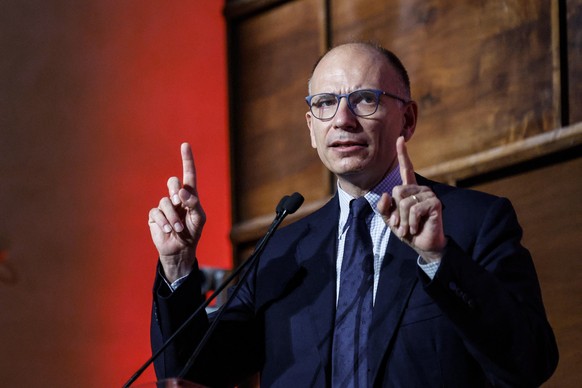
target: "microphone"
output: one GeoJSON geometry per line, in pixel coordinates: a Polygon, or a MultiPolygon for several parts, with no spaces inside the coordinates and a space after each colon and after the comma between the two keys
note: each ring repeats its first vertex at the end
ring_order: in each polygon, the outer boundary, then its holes
{"type": "Polygon", "coordinates": [[[303,203],[304,201],[304,197],[300,194],[296,192],[289,197],[285,196],[284,198],[286,198],[283,208],[284,211],[286,211],[286,214],[292,214],[296,212],[303,203]]]}
{"type": "Polygon", "coordinates": [[[233,272],[223,282],[202,305],[197,308],[186,320],[134,374],[122,387],[127,388],[136,381],[147,368],[173,341],[179,334],[183,332],[196,316],[204,309],[241,273],[244,268],[248,267],[237,283],[232,293],[220,309],[212,323],[180,373],[178,378],[183,378],[187,372],[193,365],[202,349],[214,331],[224,312],[238,293],[242,285],[249,274],[251,269],[255,266],[264,248],[272,235],[287,215],[295,213],[303,203],[304,197],[295,191],[291,196],[285,195],[279,202],[276,208],[276,215],[267,232],[259,242],[250,257],[244,262],[233,272]]]}
{"type": "Polygon", "coordinates": [[[274,232],[286,216],[295,212],[302,204],[304,200],[303,196],[296,192],[289,196],[283,197],[277,206],[277,210],[279,210],[268,231],[258,244],[255,250],[247,260],[248,264],[248,268],[238,281],[233,291],[219,311],[212,323],[178,376],[178,378],[183,378],[194,363],[203,348],[219,323],[224,313],[239,291],[249,274],[251,269],[258,263],[258,259],[264,248],[274,232]]]}
{"type": "Polygon", "coordinates": [[[285,195],[286,196],[282,197],[278,204],[276,208],[276,215],[278,216],[282,213],[284,209],[283,208],[286,202],[290,197],[291,196],[285,195]]]}

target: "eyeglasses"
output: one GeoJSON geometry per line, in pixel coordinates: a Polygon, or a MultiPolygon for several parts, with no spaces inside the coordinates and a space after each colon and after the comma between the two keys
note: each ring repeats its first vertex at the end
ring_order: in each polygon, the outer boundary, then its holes
{"type": "Polygon", "coordinates": [[[374,89],[361,89],[345,94],[323,93],[307,96],[306,101],[310,108],[311,113],[318,119],[323,120],[328,120],[334,117],[338,110],[341,99],[345,97],[347,102],[348,107],[353,114],[360,117],[366,117],[375,113],[378,108],[380,96],[383,95],[396,99],[404,103],[410,102],[410,100],[405,99],[390,93],[374,89]]]}

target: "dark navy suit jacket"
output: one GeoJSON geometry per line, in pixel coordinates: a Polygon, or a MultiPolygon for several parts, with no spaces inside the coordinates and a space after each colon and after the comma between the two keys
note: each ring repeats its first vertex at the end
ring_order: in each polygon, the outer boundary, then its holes
{"type": "MultiPolygon", "coordinates": [[[[529,253],[520,243],[522,232],[509,200],[482,193],[455,188],[430,181],[418,176],[419,184],[430,186],[442,202],[444,227],[449,243],[435,278],[431,281],[417,266],[417,253],[396,238],[391,236],[383,263],[375,303],[369,341],[369,387],[482,387],[486,386],[537,387],[552,374],[558,362],[558,353],[553,332],[546,318],[536,273],[529,253]]],[[[330,366],[336,292],[336,254],[339,207],[337,195],[321,209],[275,233],[255,269],[245,283],[187,378],[212,387],[234,385],[241,378],[259,371],[263,387],[330,387],[330,366]]],[[[199,277],[196,270],[174,293],[170,293],[163,281],[158,277],[155,284],[152,326],[152,345],[155,350],[201,302],[199,277]]],[[[176,376],[208,324],[208,317],[202,316],[155,362],[158,378],[176,376]]]]}

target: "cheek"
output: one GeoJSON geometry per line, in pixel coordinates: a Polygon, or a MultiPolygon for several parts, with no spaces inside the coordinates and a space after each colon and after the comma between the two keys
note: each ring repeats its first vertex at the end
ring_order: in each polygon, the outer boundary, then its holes
{"type": "Polygon", "coordinates": [[[315,126],[311,126],[310,128],[310,132],[311,146],[314,148],[319,150],[323,148],[325,144],[325,137],[326,133],[324,129],[320,128],[318,128],[315,126]]]}
{"type": "Polygon", "coordinates": [[[313,130],[310,130],[310,133],[311,145],[313,148],[317,148],[317,141],[314,133],[313,130]]]}
{"type": "Polygon", "coordinates": [[[373,135],[373,153],[375,159],[381,159],[385,162],[389,162],[393,157],[396,153],[396,140],[399,134],[397,133],[393,133],[386,128],[384,128],[378,132],[373,135]]]}
{"type": "Polygon", "coordinates": [[[314,133],[313,123],[313,119],[311,116],[310,112],[307,112],[305,116],[306,117],[307,127],[308,127],[311,144],[312,148],[317,148],[317,145],[314,133]]]}
{"type": "Polygon", "coordinates": [[[383,145],[382,153],[382,157],[383,161],[387,164],[391,164],[394,163],[395,159],[397,158],[396,145],[397,136],[394,136],[387,139],[383,145]]]}

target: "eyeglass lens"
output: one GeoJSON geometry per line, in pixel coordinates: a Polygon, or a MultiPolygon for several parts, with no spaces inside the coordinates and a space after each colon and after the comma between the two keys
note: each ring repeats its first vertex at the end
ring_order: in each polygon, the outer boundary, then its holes
{"type": "MultiPolygon", "coordinates": [[[[376,112],[378,106],[379,98],[378,94],[371,90],[360,90],[348,94],[347,99],[348,105],[354,114],[358,116],[368,116],[376,112]]],[[[311,110],[315,117],[321,119],[328,119],[333,117],[336,113],[338,109],[340,100],[343,96],[339,96],[331,93],[322,93],[324,94],[313,95],[311,102],[311,110]]]]}

